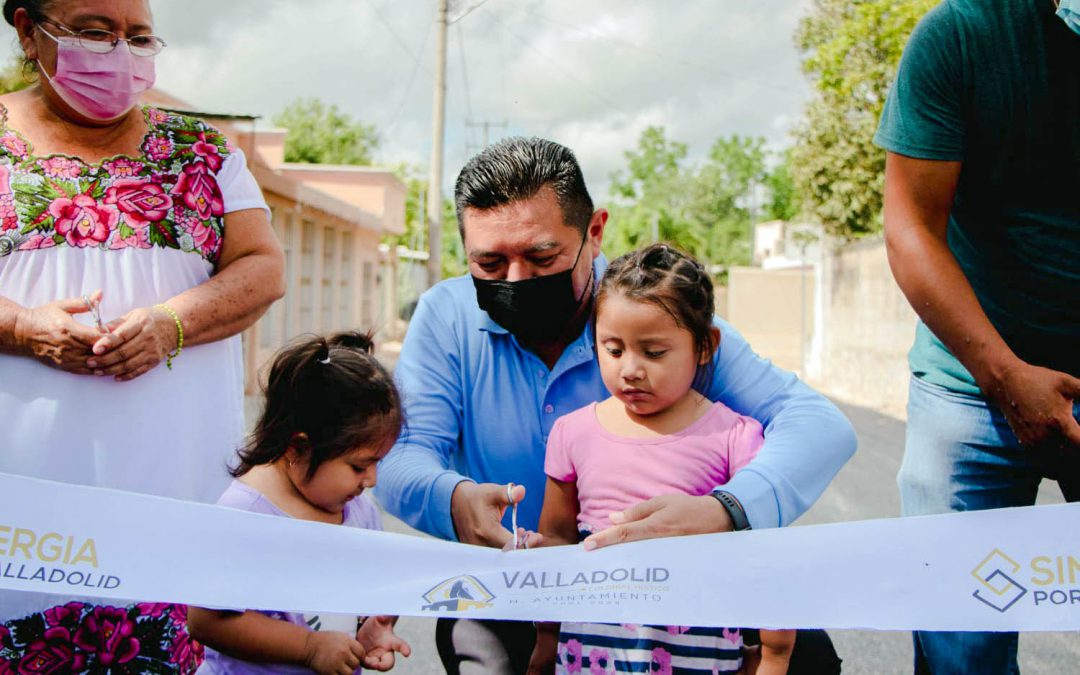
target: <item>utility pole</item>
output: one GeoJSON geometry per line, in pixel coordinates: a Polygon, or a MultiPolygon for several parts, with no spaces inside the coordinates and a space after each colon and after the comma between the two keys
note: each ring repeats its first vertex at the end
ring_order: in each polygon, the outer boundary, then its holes
{"type": "MultiPolygon", "coordinates": [[[[490,143],[490,131],[492,128],[499,129],[506,129],[508,125],[506,121],[494,122],[487,120],[480,122],[474,122],[470,120],[466,122],[466,128],[478,128],[482,130],[482,144],[478,150],[482,150],[488,147],[490,143]]],[[[471,156],[475,147],[471,143],[467,143],[466,148],[466,154],[471,156]]]]}
{"type": "Polygon", "coordinates": [[[436,63],[433,105],[432,144],[427,203],[429,235],[428,240],[429,257],[427,265],[428,287],[433,286],[441,278],[441,262],[442,198],[441,189],[442,185],[446,82],[446,60],[448,0],[438,0],[436,35],[436,63]]]}

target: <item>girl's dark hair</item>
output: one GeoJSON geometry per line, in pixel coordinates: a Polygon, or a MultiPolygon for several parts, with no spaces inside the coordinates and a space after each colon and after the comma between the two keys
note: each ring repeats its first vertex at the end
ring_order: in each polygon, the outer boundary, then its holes
{"type": "Polygon", "coordinates": [[[5,0],[3,7],[3,14],[4,18],[10,25],[14,26],[14,15],[17,9],[24,7],[32,20],[39,22],[45,18],[45,11],[55,0],[5,0]]]}
{"type": "MultiPolygon", "coordinates": [[[[691,256],[667,244],[654,244],[616,258],[607,268],[600,283],[595,301],[597,315],[606,297],[612,293],[619,293],[632,300],[654,304],[670,315],[678,326],[690,332],[693,337],[696,355],[699,359],[706,354],[711,354],[716,347],[713,343],[714,293],[712,280],[703,266],[691,256]]],[[[713,373],[713,359],[708,359],[705,364],[698,367],[692,386],[701,393],[706,389],[713,373]]]]}
{"type": "Polygon", "coordinates": [[[279,352],[274,358],[265,389],[265,405],[263,414],[239,455],[239,463],[229,471],[235,478],[245,474],[253,467],[271,463],[283,457],[291,446],[299,451],[308,459],[307,479],[311,478],[321,464],[361,447],[387,447],[398,439],[403,425],[403,415],[399,393],[390,375],[374,356],[371,333],[345,332],[328,337],[305,336],[279,352]],[[300,433],[306,434],[306,441],[295,436],[300,433]]]}

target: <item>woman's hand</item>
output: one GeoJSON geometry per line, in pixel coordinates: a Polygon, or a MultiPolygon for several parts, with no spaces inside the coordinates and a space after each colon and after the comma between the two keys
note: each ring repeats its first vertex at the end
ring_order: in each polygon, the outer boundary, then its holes
{"type": "Polygon", "coordinates": [[[366,651],[366,655],[363,659],[363,667],[378,671],[387,671],[393,668],[395,664],[395,652],[407,658],[411,653],[411,649],[407,642],[394,633],[394,624],[398,618],[391,616],[373,616],[366,619],[357,633],[357,639],[366,651]]]}
{"type": "MultiPolygon", "coordinates": [[[[15,341],[22,351],[51,367],[77,374],[89,374],[93,371],[87,364],[87,359],[91,354],[91,348],[103,335],[96,328],[83,325],[73,319],[73,315],[89,312],[90,308],[84,298],[67,298],[22,311],[15,320],[15,341]]],[[[89,296],[92,303],[100,302],[102,292],[98,291],[89,296]]]]}
{"type": "Polygon", "coordinates": [[[100,337],[93,345],[93,353],[85,363],[95,375],[112,375],[118,381],[129,381],[144,374],[156,366],[177,347],[178,333],[175,321],[169,313],[159,308],[138,308],[107,324],[108,334],[100,337]]]}
{"type": "Polygon", "coordinates": [[[305,643],[305,665],[320,675],[352,675],[365,657],[365,649],[359,641],[344,633],[327,631],[329,632],[310,632],[305,643]]]}

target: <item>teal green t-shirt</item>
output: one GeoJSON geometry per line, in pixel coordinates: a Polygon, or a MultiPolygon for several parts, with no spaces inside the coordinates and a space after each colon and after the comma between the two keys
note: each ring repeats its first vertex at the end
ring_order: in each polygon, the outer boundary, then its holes
{"type": "MultiPolygon", "coordinates": [[[[945,0],[922,19],[907,44],[874,141],[877,145],[895,153],[919,159],[963,162],[959,183],[948,225],[948,244],[993,325],[1017,355],[1028,362],[1080,376],[1080,37],[1055,15],[1053,0],[945,0]]],[[[921,321],[908,359],[913,373],[929,381],[960,392],[979,393],[972,376],[921,321]]]]}

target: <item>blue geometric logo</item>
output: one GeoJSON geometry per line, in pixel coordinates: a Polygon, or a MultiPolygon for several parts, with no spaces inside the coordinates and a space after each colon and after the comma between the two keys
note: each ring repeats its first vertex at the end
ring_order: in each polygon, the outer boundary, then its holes
{"type": "Polygon", "coordinates": [[[1029,591],[1013,577],[1020,571],[1020,565],[1005,553],[995,548],[972,572],[972,576],[980,583],[983,588],[975,590],[973,597],[988,606],[1002,613],[1006,611],[1022,598],[1029,591]]]}

